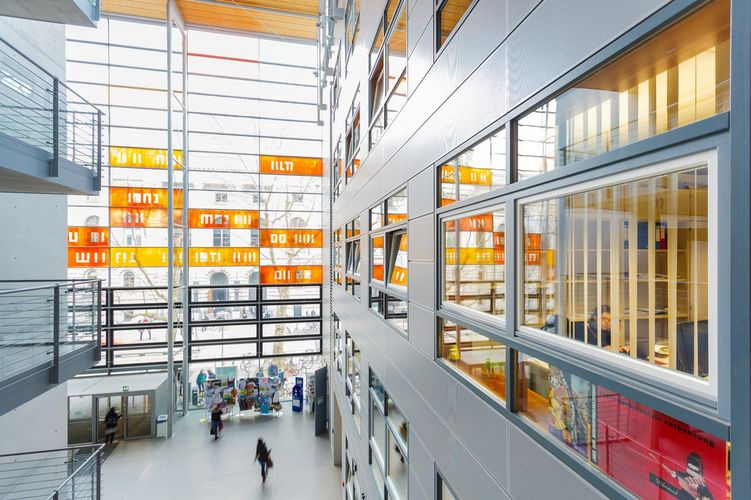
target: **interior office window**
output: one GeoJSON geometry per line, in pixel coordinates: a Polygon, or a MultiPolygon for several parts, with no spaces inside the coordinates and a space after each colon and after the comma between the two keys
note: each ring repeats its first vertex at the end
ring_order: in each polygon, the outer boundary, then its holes
{"type": "Polygon", "coordinates": [[[340,196],[343,191],[346,181],[344,174],[342,156],[342,140],[341,137],[337,140],[337,144],[332,155],[333,161],[332,171],[334,179],[334,201],[340,196]]]}
{"type": "Polygon", "coordinates": [[[710,153],[676,161],[659,172],[659,165],[634,174],[634,180],[583,191],[572,190],[569,194],[522,203],[524,249],[522,281],[523,285],[523,324],[542,334],[554,334],[647,363],[688,374],[707,382],[717,375],[711,371],[716,362],[709,354],[718,337],[711,319],[709,271],[714,250],[710,236],[715,230],[716,218],[708,200],[713,199],[715,167],[710,153]],[[675,171],[676,166],[685,162],[693,167],[675,171]]]}
{"type": "Polygon", "coordinates": [[[447,320],[442,319],[438,337],[438,356],[441,361],[469,380],[476,386],[504,402],[506,398],[506,348],[503,343],[473,331],[465,327],[447,320]]]}
{"type": "Polygon", "coordinates": [[[438,472],[437,477],[437,488],[438,496],[437,500],[457,500],[460,498],[454,494],[450,487],[442,476],[438,472]]]}
{"type": "Polygon", "coordinates": [[[371,416],[370,446],[372,471],[378,485],[381,498],[393,498],[404,500],[408,499],[408,423],[391,396],[383,389],[377,376],[371,374],[371,382],[375,381],[379,386],[370,388],[371,416]]]}
{"type": "Polygon", "coordinates": [[[331,90],[331,107],[332,117],[336,114],[339,104],[339,100],[341,89],[341,67],[340,63],[341,55],[341,45],[339,45],[339,49],[337,52],[337,56],[336,61],[334,67],[334,72],[331,90]]]}
{"type": "Polygon", "coordinates": [[[359,349],[348,333],[347,335],[347,380],[349,388],[353,395],[356,403],[359,408],[360,389],[360,353],[359,349]]]}
{"type": "Polygon", "coordinates": [[[371,287],[370,303],[368,307],[397,328],[405,332],[408,332],[408,302],[403,298],[391,295],[381,290],[371,287]]]}
{"type": "Polygon", "coordinates": [[[680,498],[730,498],[728,445],[726,441],[571,373],[539,359],[520,353],[518,357],[515,406],[521,416],[537,427],[541,433],[565,446],[586,463],[612,478],[639,498],[659,498],[669,491],[680,498]]]}
{"type": "Polygon", "coordinates": [[[442,229],[442,303],[460,306],[500,319],[505,319],[505,205],[500,205],[487,211],[442,222],[442,229]]]}
{"type": "Polygon", "coordinates": [[[361,140],[360,131],[360,115],[359,92],[359,86],[358,88],[346,118],[346,141],[345,145],[346,149],[346,179],[347,181],[359,170],[361,162],[360,153],[360,144],[361,140]]]}
{"type": "Polygon", "coordinates": [[[343,353],[343,343],[342,334],[341,323],[338,317],[335,315],[333,316],[334,332],[334,351],[336,359],[336,367],[337,371],[341,374],[342,373],[343,353]]]}
{"type": "Polygon", "coordinates": [[[361,256],[360,225],[359,217],[357,217],[349,223],[345,225],[345,233],[346,239],[345,243],[346,263],[346,282],[345,287],[348,292],[358,298],[360,293],[361,256]]]}
{"type": "Polygon", "coordinates": [[[437,24],[436,35],[437,41],[436,49],[440,49],[445,43],[463,18],[465,14],[474,2],[474,0],[436,0],[436,16],[437,24]]]}
{"type": "Polygon", "coordinates": [[[339,228],[334,233],[334,239],[333,244],[334,248],[333,255],[334,279],[335,284],[343,285],[344,267],[344,246],[343,229],[339,228]]]}
{"type": "Polygon", "coordinates": [[[349,58],[353,51],[356,44],[359,32],[359,26],[360,0],[348,0],[345,13],[345,25],[346,29],[345,44],[345,59],[348,63],[349,58]]]}
{"type": "Polygon", "coordinates": [[[371,279],[374,280],[384,282],[384,259],[385,237],[382,235],[371,238],[371,279]]]}
{"type": "Polygon", "coordinates": [[[729,110],[729,35],[729,0],[715,0],[652,37],[616,60],[597,70],[562,94],[519,119],[517,123],[517,147],[518,179],[522,180],[684,126],[729,110]]]}
{"type": "Polygon", "coordinates": [[[387,4],[371,47],[370,60],[370,116],[371,120],[370,131],[370,144],[371,148],[378,142],[384,131],[407,100],[407,59],[406,55],[407,47],[407,9],[405,0],[390,0],[387,4]]]}
{"type": "Polygon", "coordinates": [[[476,196],[506,184],[506,134],[505,127],[464,151],[456,157],[440,165],[440,206],[445,206],[455,202],[476,196]]]}

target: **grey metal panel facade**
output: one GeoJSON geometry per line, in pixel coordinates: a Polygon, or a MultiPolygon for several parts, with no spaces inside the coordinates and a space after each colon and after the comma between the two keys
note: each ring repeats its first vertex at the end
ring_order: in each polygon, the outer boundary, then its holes
{"type": "MultiPolygon", "coordinates": [[[[372,366],[410,423],[410,498],[435,498],[435,475],[437,469],[460,498],[605,498],[590,479],[582,476],[506,418],[506,414],[480,397],[435,361],[435,301],[439,279],[433,261],[436,252],[435,195],[435,162],[467,146],[469,140],[512,111],[534,104],[534,95],[670,2],[647,0],[628,2],[584,0],[580,2],[479,0],[445,47],[433,58],[433,0],[409,0],[409,100],[374,149],[365,157],[360,170],[334,205],[334,229],[373,206],[406,182],[409,187],[410,274],[409,334],[407,338],[368,310],[366,302],[358,302],[334,286],[334,310],[360,347],[368,365],[372,366]]],[[[363,397],[363,432],[347,437],[358,442],[358,462],[363,471],[368,467],[367,424],[367,397],[363,397]]],[[[369,48],[377,19],[363,15],[363,43],[369,48]]],[[[365,2],[363,12],[378,17],[383,1],[365,2]]],[[[367,68],[355,82],[345,81],[345,88],[361,83],[361,90],[367,87],[367,68]]],[[[366,489],[369,498],[378,498],[368,470],[366,489]]],[[[367,364],[363,361],[362,375],[364,395],[367,383],[367,364]]],[[[363,116],[367,117],[367,92],[362,101],[363,116]]],[[[363,297],[367,297],[367,283],[363,282],[363,297]]],[[[719,353],[723,360],[731,353],[719,353]]],[[[507,282],[514,288],[513,276],[507,282]]]]}

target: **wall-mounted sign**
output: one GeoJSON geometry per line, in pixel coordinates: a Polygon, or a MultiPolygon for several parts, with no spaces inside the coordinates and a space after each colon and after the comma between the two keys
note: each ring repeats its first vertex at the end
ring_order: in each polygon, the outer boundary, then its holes
{"type": "Polygon", "coordinates": [[[260,173],[266,174],[298,175],[303,176],[323,176],[322,160],[318,158],[271,156],[261,156],[259,160],[260,162],[260,173]]]}
{"type": "MultiPolygon", "coordinates": [[[[129,167],[144,168],[167,169],[168,151],[164,149],[123,147],[119,146],[110,146],[110,166],[115,167],[129,167]]],[[[181,150],[174,150],[175,168],[181,169],[183,162],[183,154],[181,150]]]]}

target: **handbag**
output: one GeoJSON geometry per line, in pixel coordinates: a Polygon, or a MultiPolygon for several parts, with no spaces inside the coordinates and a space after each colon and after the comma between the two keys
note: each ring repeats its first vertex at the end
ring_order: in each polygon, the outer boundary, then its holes
{"type": "Polygon", "coordinates": [[[269,455],[267,459],[267,468],[270,468],[274,466],[273,461],[270,455],[269,455]]]}

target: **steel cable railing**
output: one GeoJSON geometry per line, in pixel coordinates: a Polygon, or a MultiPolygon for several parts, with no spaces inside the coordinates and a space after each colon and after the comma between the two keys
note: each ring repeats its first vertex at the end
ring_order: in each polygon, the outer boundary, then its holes
{"type": "Polygon", "coordinates": [[[92,170],[92,177],[101,180],[101,137],[102,114],[95,106],[0,37],[0,133],[45,151],[51,156],[50,176],[57,176],[60,158],[92,170]]]}
{"type": "Polygon", "coordinates": [[[101,283],[97,280],[68,280],[60,282],[30,282],[0,281],[0,387],[4,380],[34,368],[41,370],[49,368],[50,362],[55,369],[59,366],[60,357],[79,348],[98,344],[100,337],[101,283]]]}
{"type": "Polygon", "coordinates": [[[9,499],[93,499],[101,497],[101,469],[103,445],[91,445],[6,455],[0,455],[0,500],[9,499]]]}

